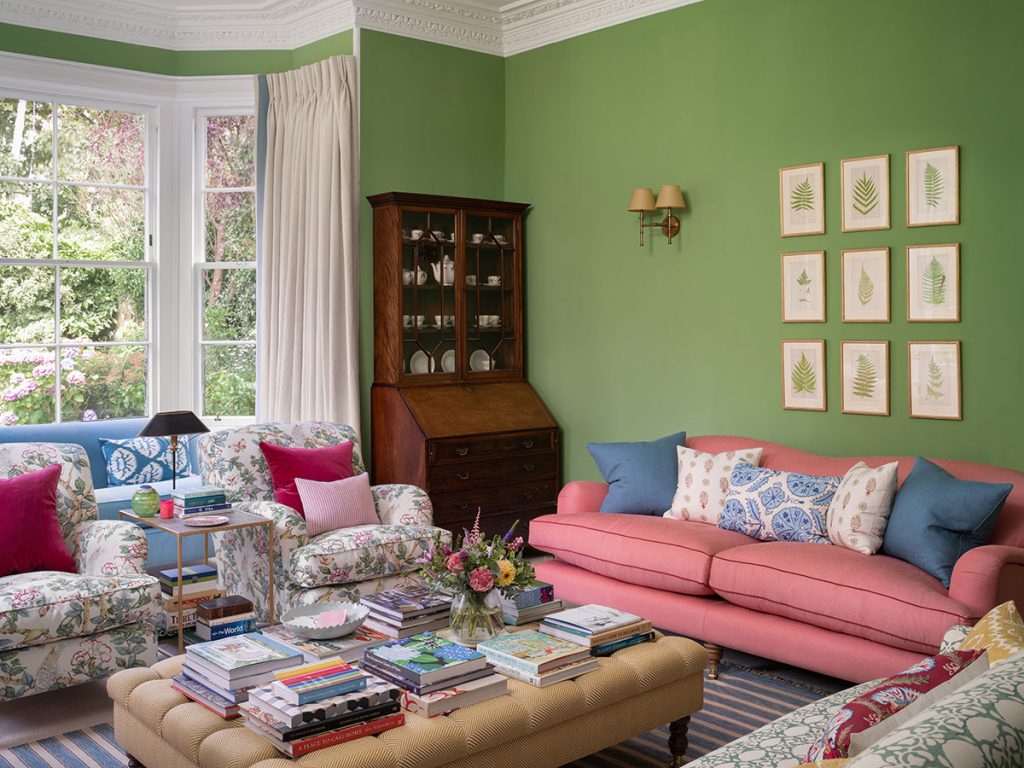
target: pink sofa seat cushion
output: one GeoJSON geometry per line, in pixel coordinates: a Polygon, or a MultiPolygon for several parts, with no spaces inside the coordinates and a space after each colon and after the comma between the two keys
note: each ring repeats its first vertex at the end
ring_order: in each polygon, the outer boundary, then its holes
{"type": "Polygon", "coordinates": [[[951,599],[938,580],[906,562],[882,555],[870,556],[832,545],[797,543],[767,542],[760,544],[733,548],[717,555],[712,563],[710,585],[716,593],[733,604],[919,653],[934,653],[946,629],[953,624],[972,623],[977,619],[966,607],[951,599]]]}
{"type": "Polygon", "coordinates": [[[535,548],[553,554],[561,561],[625,582],[682,594],[713,595],[708,582],[713,557],[724,550],[749,544],[754,540],[744,535],[697,522],[669,520],[657,517],[600,513],[542,515],[530,522],[529,542],[535,548]]]}

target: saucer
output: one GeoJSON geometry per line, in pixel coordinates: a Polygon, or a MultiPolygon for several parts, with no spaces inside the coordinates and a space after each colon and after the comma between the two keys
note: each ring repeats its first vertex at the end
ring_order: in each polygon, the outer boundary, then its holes
{"type": "Polygon", "coordinates": [[[471,354],[469,362],[471,371],[487,371],[491,369],[490,359],[488,354],[485,350],[479,349],[471,354]]]}

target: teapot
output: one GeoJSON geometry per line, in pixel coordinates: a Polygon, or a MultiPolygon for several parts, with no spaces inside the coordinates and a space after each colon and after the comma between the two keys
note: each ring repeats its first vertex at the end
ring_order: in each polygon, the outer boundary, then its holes
{"type": "Polygon", "coordinates": [[[417,285],[422,285],[426,282],[427,276],[427,272],[418,266],[414,269],[403,269],[402,271],[403,285],[411,285],[415,283],[417,285]]]}
{"type": "Polygon", "coordinates": [[[436,281],[445,285],[453,285],[455,277],[455,262],[445,255],[442,262],[432,262],[431,267],[436,281]]]}

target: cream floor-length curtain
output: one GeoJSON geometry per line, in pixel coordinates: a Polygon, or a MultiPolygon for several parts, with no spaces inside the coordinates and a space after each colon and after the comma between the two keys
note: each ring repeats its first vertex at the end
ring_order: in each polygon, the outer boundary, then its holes
{"type": "Polygon", "coordinates": [[[264,421],[325,420],[359,426],[358,317],[359,279],[357,173],[356,63],[353,56],[338,56],[288,72],[266,76],[266,145],[262,205],[262,244],[259,267],[258,418],[264,421]]]}

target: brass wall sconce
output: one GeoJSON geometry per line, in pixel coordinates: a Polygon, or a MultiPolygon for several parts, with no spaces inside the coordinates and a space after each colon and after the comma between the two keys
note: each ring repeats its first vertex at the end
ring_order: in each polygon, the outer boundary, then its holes
{"type": "Polygon", "coordinates": [[[627,211],[639,213],[640,245],[644,246],[644,228],[659,227],[662,233],[668,240],[668,244],[672,243],[672,238],[678,235],[680,228],[680,219],[672,213],[674,209],[682,210],[686,209],[682,191],[679,185],[667,184],[661,186],[656,202],[651,188],[637,188],[633,191],[627,211]],[[645,223],[644,218],[645,213],[663,210],[668,211],[661,222],[645,223]]]}

